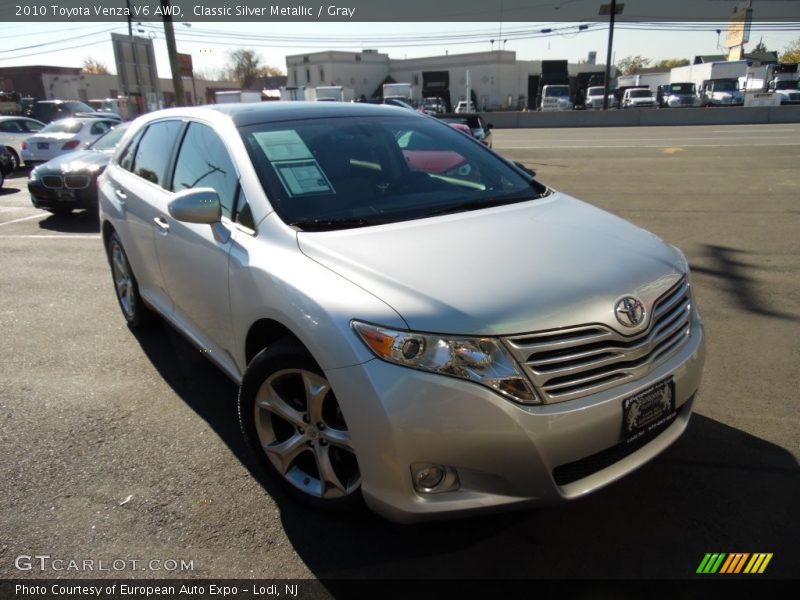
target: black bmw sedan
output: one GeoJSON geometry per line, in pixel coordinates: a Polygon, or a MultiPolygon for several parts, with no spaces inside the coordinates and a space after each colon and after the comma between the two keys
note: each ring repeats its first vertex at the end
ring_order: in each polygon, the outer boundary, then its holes
{"type": "Polygon", "coordinates": [[[79,208],[95,208],[97,204],[97,179],[104,170],[118,143],[121,139],[128,125],[124,123],[115,127],[88,145],[85,149],[67,153],[38,166],[31,171],[27,185],[34,207],[44,209],[58,215],[66,215],[79,208]]]}

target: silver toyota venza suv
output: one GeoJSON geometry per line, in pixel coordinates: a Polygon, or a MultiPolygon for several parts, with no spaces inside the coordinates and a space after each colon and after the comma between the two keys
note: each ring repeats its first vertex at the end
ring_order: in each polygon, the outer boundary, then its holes
{"type": "Polygon", "coordinates": [[[687,262],[681,251],[638,227],[541,184],[524,169],[434,118],[396,108],[363,104],[282,102],[164,110],[141,117],[131,125],[98,186],[103,239],[122,313],[132,327],[144,325],[155,313],[165,318],[240,386],[238,401],[242,432],[257,461],[299,498],[319,507],[346,508],[362,502],[391,520],[406,521],[493,508],[533,505],[580,497],[626,475],[668,447],[686,428],[704,363],[703,328],[693,300],[687,262]]]}

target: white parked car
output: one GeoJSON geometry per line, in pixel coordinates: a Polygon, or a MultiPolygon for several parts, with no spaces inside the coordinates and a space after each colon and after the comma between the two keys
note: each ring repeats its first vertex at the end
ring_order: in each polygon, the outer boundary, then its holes
{"type": "Polygon", "coordinates": [[[87,143],[93,141],[113,127],[118,124],[118,120],[97,118],[71,118],[53,122],[43,128],[35,135],[28,138],[22,145],[22,158],[27,163],[39,163],[48,161],[62,154],[79,149],[87,143]]]}
{"type": "Polygon", "coordinates": [[[14,163],[14,169],[18,168],[22,163],[21,155],[23,142],[46,126],[40,121],[26,117],[16,116],[0,116],[0,147],[6,146],[14,163]]]}
{"type": "Polygon", "coordinates": [[[622,102],[622,108],[631,108],[656,107],[656,100],[652,90],[641,88],[634,88],[625,90],[622,102]]]}
{"type": "MultiPolygon", "coordinates": [[[[605,89],[604,86],[592,86],[587,88],[584,103],[584,109],[603,109],[605,89]]],[[[608,107],[611,108],[615,107],[616,101],[613,91],[609,90],[608,97],[608,107]]]]}
{"type": "Polygon", "coordinates": [[[454,113],[472,113],[476,112],[474,103],[461,100],[463,101],[458,102],[455,109],[454,113]]]}

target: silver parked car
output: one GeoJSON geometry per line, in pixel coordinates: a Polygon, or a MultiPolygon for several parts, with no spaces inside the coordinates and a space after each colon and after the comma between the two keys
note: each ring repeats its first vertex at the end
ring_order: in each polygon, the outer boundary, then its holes
{"type": "Polygon", "coordinates": [[[581,497],[640,467],[678,439],[687,425],[704,364],[703,328],[692,297],[687,261],[678,249],[618,218],[543,185],[520,168],[434,118],[397,108],[364,104],[294,102],[171,109],[142,116],[130,127],[98,185],[103,237],[121,310],[131,326],[142,326],[156,313],[174,325],[240,386],[238,402],[243,435],[260,464],[299,498],[322,508],[350,507],[361,502],[390,519],[407,522],[456,512],[531,505],[581,497]]]}

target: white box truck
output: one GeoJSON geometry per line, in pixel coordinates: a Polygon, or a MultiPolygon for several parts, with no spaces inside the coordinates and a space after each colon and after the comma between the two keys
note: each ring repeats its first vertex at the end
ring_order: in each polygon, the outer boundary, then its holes
{"type": "Polygon", "coordinates": [[[353,90],[350,88],[345,88],[341,86],[317,86],[316,88],[305,88],[305,99],[308,101],[325,101],[348,102],[353,101],[353,90]]]}
{"type": "Polygon", "coordinates": [[[219,91],[215,92],[215,99],[217,104],[228,103],[244,103],[261,102],[261,91],[245,90],[233,90],[231,91],[219,91]]]}
{"type": "Polygon", "coordinates": [[[748,73],[748,60],[738,61],[719,61],[672,68],[670,76],[670,83],[685,82],[695,83],[701,106],[726,106],[743,105],[744,97],[739,80],[748,73]]]}
{"type": "Polygon", "coordinates": [[[383,84],[382,89],[383,97],[384,99],[391,98],[397,98],[407,103],[411,103],[413,95],[412,84],[408,83],[393,83],[389,84],[383,84]]]}

